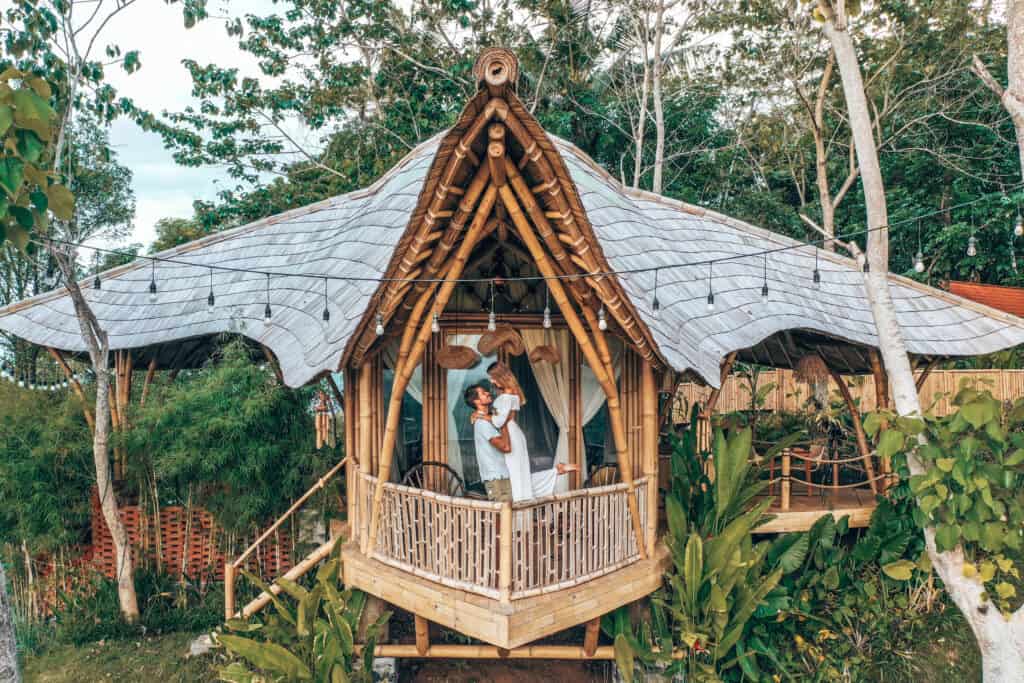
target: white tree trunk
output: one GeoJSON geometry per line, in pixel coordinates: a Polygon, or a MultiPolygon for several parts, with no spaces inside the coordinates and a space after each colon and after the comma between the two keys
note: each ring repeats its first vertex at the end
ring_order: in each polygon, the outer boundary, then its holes
{"type": "Polygon", "coordinates": [[[658,0],[657,10],[655,22],[652,73],[652,95],[655,117],[656,139],[655,154],[652,185],[652,191],[656,194],[661,194],[663,189],[663,177],[665,134],[664,107],[662,85],[663,62],[662,47],[664,28],[665,0],[658,0]]]}
{"type": "Polygon", "coordinates": [[[16,644],[11,604],[7,594],[6,579],[2,562],[0,562],[0,683],[20,683],[20,676],[17,661],[16,644]]]}
{"type": "Polygon", "coordinates": [[[93,452],[98,495],[104,520],[110,532],[116,557],[116,578],[120,608],[124,619],[130,623],[137,622],[139,615],[129,538],[121,517],[114,489],[109,452],[110,416],[109,347],[108,339],[78,285],[75,275],[72,256],[55,249],[50,250],[63,272],[67,289],[74,306],[83,339],[86,343],[95,373],[95,425],[93,437],[93,452]]]}
{"type": "MultiPolygon", "coordinates": [[[[894,406],[900,415],[922,414],[912,371],[888,284],[888,225],[886,200],[867,100],[852,38],[846,28],[841,5],[838,17],[831,16],[823,27],[832,45],[841,77],[864,190],[869,231],[867,256],[871,271],[866,276],[866,290],[877,329],[880,350],[892,384],[894,406]]],[[[942,579],[951,597],[971,626],[982,654],[984,679],[987,683],[1024,680],[1024,612],[1019,611],[1007,621],[995,607],[980,600],[983,588],[980,582],[963,576],[964,557],[961,549],[940,553],[936,549],[933,530],[925,529],[927,548],[935,570],[942,579]]],[[[907,459],[912,473],[924,472],[921,463],[913,455],[907,459]]]]}

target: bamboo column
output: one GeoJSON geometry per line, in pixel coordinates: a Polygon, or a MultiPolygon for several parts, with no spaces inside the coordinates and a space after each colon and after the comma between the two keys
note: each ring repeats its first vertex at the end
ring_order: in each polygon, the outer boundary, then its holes
{"type": "MultiPolygon", "coordinates": [[[[357,511],[358,481],[358,472],[359,462],[356,456],[355,429],[355,395],[357,379],[354,371],[349,368],[344,369],[344,393],[340,395],[343,413],[344,433],[344,450],[347,461],[345,474],[346,478],[347,518],[349,525],[349,533],[353,540],[358,540],[359,526],[357,511]]],[[[333,391],[338,392],[337,387],[329,376],[333,391]]]]}
{"type": "Polygon", "coordinates": [[[500,526],[499,547],[499,601],[507,605],[510,601],[512,582],[513,560],[512,545],[513,523],[513,512],[511,502],[505,501],[502,505],[499,522],[500,526]]]}
{"type": "MultiPolygon", "coordinates": [[[[387,415],[382,447],[378,481],[374,494],[370,516],[369,537],[366,552],[372,553],[376,538],[384,484],[390,477],[393,450],[399,421],[402,398],[413,371],[423,354],[431,332],[430,316],[421,325],[411,349],[399,348],[400,370],[396,369],[387,415]]],[[[455,287],[457,279],[461,276],[469,255],[476,244],[495,203],[497,194],[493,184],[489,184],[482,198],[472,223],[456,253],[431,308],[431,314],[443,311],[455,287]]],[[[403,346],[407,339],[403,335],[403,346]]]]}
{"type": "Polygon", "coordinates": [[[864,429],[859,410],[849,389],[843,377],[830,366],[829,371],[832,378],[838,386],[841,394],[851,414],[855,434],[858,448],[865,465],[865,470],[873,493],[878,493],[877,483],[874,474],[874,467],[871,461],[871,452],[864,429]]]}
{"type": "Polygon", "coordinates": [[[57,349],[50,347],[46,347],[49,353],[61,368],[65,375],[67,381],[81,402],[84,415],[87,423],[92,432],[95,428],[95,420],[81,385],[75,377],[73,372],[64,357],[57,349]]]}
{"type": "Polygon", "coordinates": [[[647,505],[646,538],[648,553],[653,555],[657,534],[658,512],[658,445],[659,439],[657,408],[658,398],[652,365],[647,360],[641,360],[641,393],[643,473],[647,480],[647,505]]]}
{"type": "Polygon", "coordinates": [[[429,627],[429,621],[417,614],[414,615],[415,633],[416,649],[419,655],[425,655],[430,648],[429,627]]]}
{"type": "Polygon", "coordinates": [[[225,621],[232,619],[236,615],[235,600],[235,569],[231,562],[225,560],[224,566],[225,616],[225,621]]]}
{"type": "Polygon", "coordinates": [[[788,450],[784,450],[781,456],[781,502],[780,506],[783,511],[790,510],[791,484],[791,457],[788,450]]]}
{"type": "MultiPolygon", "coordinates": [[[[358,444],[358,459],[360,472],[367,475],[372,474],[371,437],[372,422],[371,407],[371,372],[372,360],[365,360],[358,373],[358,390],[357,394],[358,408],[358,428],[357,432],[358,444]]],[[[367,536],[360,539],[360,546],[363,552],[367,552],[369,537],[369,533],[367,536]]]]}
{"type": "Polygon", "coordinates": [[[147,373],[145,377],[142,392],[140,399],[140,407],[144,406],[148,395],[151,384],[154,378],[157,366],[157,359],[155,353],[154,356],[151,360],[147,369],[147,373]]]}
{"type": "MultiPolygon", "coordinates": [[[[561,280],[557,278],[554,268],[517,201],[514,193],[507,185],[499,189],[501,198],[522,240],[536,263],[540,274],[545,278],[550,292],[577,341],[583,354],[605,392],[620,471],[629,491],[628,502],[639,553],[643,560],[647,556],[643,530],[640,523],[638,502],[633,482],[631,457],[628,451],[619,398],[613,374],[609,376],[606,368],[611,364],[602,362],[584,326],[567,296],[561,280]]],[[[590,310],[583,306],[584,312],[590,310]]]]}
{"type": "Polygon", "coordinates": [[[578,346],[573,336],[569,334],[569,341],[570,347],[568,355],[570,365],[569,372],[569,429],[568,440],[570,464],[581,465],[580,470],[570,472],[570,489],[576,489],[581,486],[586,477],[586,473],[582,465],[581,449],[583,448],[582,429],[581,372],[581,361],[578,346]]]}
{"type": "Polygon", "coordinates": [[[597,650],[600,628],[600,616],[586,622],[583,650],[584,654],[588,657],[593,657],[597,650]]]}
{"type": "MultiPolygon", "coordinates": [[[[881,354],[875,349],[870,349],[869,356],[875,389],[876,403],[876,410],[887,410],[889,406],[889,383],[881,354]]],[[[888,456],[882,458],[880,463],[883,475],[880,487],[883,493],[888,489],[892,470],[891,460],[888,456]]],[[[838,481],[834,481],[834,485],[838,485],[838,481]]]]}

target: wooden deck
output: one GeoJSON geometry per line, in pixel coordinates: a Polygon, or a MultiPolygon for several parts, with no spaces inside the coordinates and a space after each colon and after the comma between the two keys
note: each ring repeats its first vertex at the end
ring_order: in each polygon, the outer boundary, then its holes
{"type": "Polygon", "coordinates": [[[348,543],[342,549],[344,581],[347,586],[359,589],[431,621],[501,648],[514,648],[588,621],[650,594],[661,586],[663,573],[669,563],[669,552],[663,544],[658,545],[653,556],[587,582],[550,593],[514,600],[506,603],[416,576],[363,555],[356,544],[348,543]]]}
{"type": "Polygon", "coordinates": [[[835,491],[812,492],[809,496],[802,490],[799,482],[794,482],[793,487],[795,491],[790,500],[789,510],[783,511],[778,506],[779,496],[775,496],[775,504],[767,511],[776,518],[757,528],[756,533],[779,533],[808,530],[822,515],[830,513],[837,519],[849,515],[849,528],[867,527],[876,505],[875,495],[868,489],[842,489],[835,491]]]}

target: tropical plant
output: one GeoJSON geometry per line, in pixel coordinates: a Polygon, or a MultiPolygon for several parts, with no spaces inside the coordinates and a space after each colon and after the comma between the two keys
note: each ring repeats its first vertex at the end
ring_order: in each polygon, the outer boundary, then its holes
{"type": "Polygon", "coordinates": [[[366,640],[361,652],[356,649],[355,640],[366,599],[365,594],[339,587],[340,542],[331,558],[319,568],[312,589],[284,579],[276,581],[294,604],[286,604],[286,598],[273,595],[269,586],[248,572],[243,573],[255,586],[271,596],[275,611],[263,619],[229,620],[225,626],[235,634],[216,634],[216,638],[237,660],[220,670],[220,680],[236,683],[255,683],[259,681],[314,681],[318,683],[371,682],[376,638],[391,616],[390,612],[385,613],[366,629],[366,640]]]}
{"type": "Polygon", "coordinates": [[[912,517],[919,527],[933,529],[936,549],[941,553],[961,548],[964,554],[963,576],[975,579],[984,586],[983,601],[990,601],[1007,616],[1020,609],[1024,592],[1021,571],[1024,563],[1024,399],[1019,399],[1006,409],[991,393],[965,382],[952,400],[956,410],[945,416],[926,415],[923,419],[897,417],[883,413],[870,416],[864,425],[871,434],[878,434],[878,454],[892,457],[917,500],[912,517]],[[911,475],[907,466],[907,453],[913,453],[922,465],[923,472],[911,475]]]}

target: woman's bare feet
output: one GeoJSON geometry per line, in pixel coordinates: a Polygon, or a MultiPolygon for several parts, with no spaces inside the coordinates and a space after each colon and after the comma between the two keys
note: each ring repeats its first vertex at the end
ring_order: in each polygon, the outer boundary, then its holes
{"type": "Polygon", "coordinates": [[[577,472],[581,470],[580,465],[576,464],[556,463],[556,469],[559,475],[563,475],[572,472],[577,472]]]}

